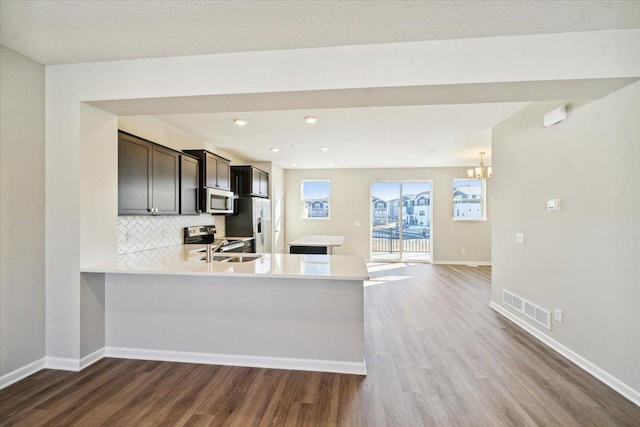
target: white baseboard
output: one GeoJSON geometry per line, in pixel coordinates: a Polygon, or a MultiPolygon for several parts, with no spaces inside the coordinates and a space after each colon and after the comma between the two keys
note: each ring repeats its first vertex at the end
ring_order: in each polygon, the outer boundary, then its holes
{"type": "Polygon", "coordinates": [[[481,261],[437,261],[433,260],[432,264],[451,265],[455,265],[476,266],[491,266],[491,262],[481,261]]]}
{"type": "Polygon", "coordinates": [[[327,360],[304,359],[277,357],[235,355],[226,354],[204,353],[158,350],[115,347],[106,347],[105,357],[176,362],[208,364],[276,369],[297,370],[366,375],[366,367],[365,362],[346,362],[327,360]]]}
{"type": "Polygon", "coordinates": [[[557,341],[553,339],[527,322],[498,304],[492,301],[489,306],[497,312],[520,327],[533,336],[596,378],[616,391],[639,407],[640,405],[640,392],[634,389],[594,364],[557,341]]]}
{"type": "Polygon", "coordinates": [[[77,372],[80,371],[80,360],[78,359],[67,358],[53,357],[45,357],[45,369],[52,369],[69,371],[73,371],[77,372]]]}
{"type": "Polygon", "coordinates": [[[79,371],[106,357],[191,363],[210,364],[230,366],[237,366],[310,371],[366,375],[366,367],[365,362],[344,362],[328,360],[300,359],[291,358],[218,354],[156,350],[115,347],[104,347],[80,359],[49,357],[45,357],[6,374],[0,377],[0,389],[7,387],[43,369],[52,369],[70,371],[79,371]]]}
{"type": "Polygon", "coordinates": [[[95,363],[105,357],[105,347],[99,349],[92,353],[80,359],[79,366],[79,370],[82,370],[91,365],[95,363]]]}
{"type": "Polygon", "coordinates": [[[42,358],[15,370],[4,375],[0,377],[0,389],[7,387],[45,368],[45,362],[46,358],[42,358]]]}

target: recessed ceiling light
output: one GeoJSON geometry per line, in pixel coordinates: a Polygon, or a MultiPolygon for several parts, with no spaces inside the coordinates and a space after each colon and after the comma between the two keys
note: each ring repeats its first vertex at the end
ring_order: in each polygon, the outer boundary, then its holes
{"type": "Polygon", "coordinates": [[[306,116],[304,119],[306,122],[312,124],[317,122],[317,118],[314,116],[306,116]]]}
{"type": "Polygon", "coordinates": [[[278,148],[273,147],[269,149],[271,150],[271,151],[275,153],[280,151],[280,149],[278,148]]]}
{"type": "Polygon", "coordinates": [[[328,166],[335,166],[335,164],[333,163],[329,163],[328,166]]]}
{"type": "Polygon", "coordinates": [[[322,150],[320,151],[325,151],[325,152],[329,150],[329,148],[325,146],[324,146],[320,148],[322,150]]]}
{"type": "Polygon", "coordinates": [[[248,124],[248,121],[239,118],[235,118],[234,120],[233,118],[234,123],[239,126],[244,126],[248,124]]]}
{"type": "Polygon", "coordinates": [[[291,163],[291,167],[296,167],[297,165],[295,163],[291,163]]]}

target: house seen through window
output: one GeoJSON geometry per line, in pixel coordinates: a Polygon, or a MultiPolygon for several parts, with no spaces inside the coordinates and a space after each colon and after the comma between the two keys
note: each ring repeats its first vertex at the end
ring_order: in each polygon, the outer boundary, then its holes
{"type": "Polygon", "coordinates": [[[453,186],[453,216],[454,220],[485,220],[485,196],[484,198],[485,188],[484,181],[477,179],[454,179],[453,186]]]}
{"type": "Polygon", "coordinates": [[[302,218],[315,219],[329,219],[330,205],[330,180],[303,180],[301,186],[302,218]]]}

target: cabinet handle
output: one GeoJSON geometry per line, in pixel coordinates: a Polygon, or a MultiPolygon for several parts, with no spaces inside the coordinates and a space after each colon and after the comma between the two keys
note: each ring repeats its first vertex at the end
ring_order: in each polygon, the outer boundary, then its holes
{"type": "Polygon", "coordinates": [[[150,208],[148,208],[147,211],[152,213],[154,211],[150,208]]]}

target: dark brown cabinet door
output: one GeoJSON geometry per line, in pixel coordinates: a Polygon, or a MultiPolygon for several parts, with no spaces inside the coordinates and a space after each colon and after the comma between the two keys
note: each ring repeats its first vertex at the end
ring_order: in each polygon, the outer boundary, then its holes
{"type": "Polygon", "coordinates": [[[255,196],[259,196],[261,195],[259,190],[260,188],[260,177],[261,173],[262,172],[257,169],[253,168],[251,168],[251,183],[250,194],[255,196]]]}
{"type": "Polygon", "coordinates": [[[266,198],[270,197],[269,196],[269,184],[268,175],[266,172],[260,171],[259,188],[258,193],[262,196],[266,198]]]}
{"type": "Polygon", "coordinates": [[[205,181],[203,185],[206,187],[217,187],[218,173],[218,161],[217,157],[209,153],[204,153],[206,154],[205,161],[205,171],[204,175],[205,181]]]}
{"type": "Polygon", "coordinates": [[[179,214],[179,162],[180,154],[170,149],[120,131],[118,137],[118,215],[151,215],[155,214],[170,215],[179,214]]]}
{"type": "Polygon", "coordinates": [[[151,183],[152,187],[152,205],[155,214],[159,214],[170,215],[179,213],[179,154],[175,151],[158,146],[153,146],[152,171],[152,179],[151,183]]]}
{"type": "Polygon", "coordinates": [[[252,166],[232,166],[231,169],[233,178],[232,181],[232,190],[240,196],[251,196],[269,198],[269,174],[252,166]]]}
{"type": "Polygon", "coordinates": [[[230,190],[230,162],[222,158],[218,158],[217,167],[217,187],[224,190],[230,190]]]}
{"type": "Polygon", "coordinates": [[[184,152],[189,154],[198,158],[200,162],[200,173],[201,187],[207,187],[218,188],[229,191],[231,182],[230,175],[230,161],[205,150],[184,150],[184,152]]]}
{"type": "Polygon", "coordinates": [[[199,181],[198,177],[199,171],[199,162],[198,160],[188,156],[181,156],[180,198],[180,214],[193,215],[200,213],[198,192],[199,190],[199,181]]]}
{"type": "Polygon", "coordinates": [[[131,215],[150,214],[151,199],[150,182],[152,178],[152,173],[151,169],[153,145],[147,142],[120,133],[118,143],[118,215],[131,215]]]}

